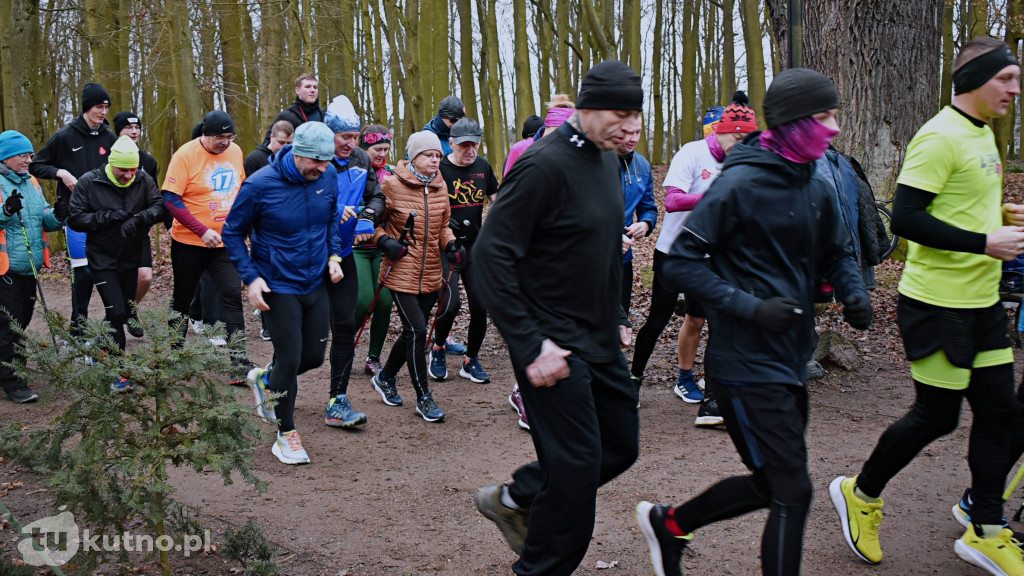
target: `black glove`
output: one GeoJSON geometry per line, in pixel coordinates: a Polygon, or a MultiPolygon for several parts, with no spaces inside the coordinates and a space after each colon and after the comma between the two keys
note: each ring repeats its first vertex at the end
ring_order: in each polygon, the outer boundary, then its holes
{"type": "Polygon", "coordinates": [[[131,213],[125,210],[105,210],[97,213],[97,216],[101,217],[103,225],[111,225],[119,223],[131,217],[131,213]]]}
{"type": "Polygon", "coordinates": [[[868,294],[862,292],[858,292],[848,297],[844,305],[843,312],[845,321],[851,326],[860,330],[865,330],[869,328],[872,322],[873,316],[873,308],[868,294]]]}
{"type": "Polygon", "coordinates": [[[408,253],[408,247],[400,242],[388,236],[383,236],[378,242],[377,244],[387,257],[393,261],[397,261],[403,257],[408,253]]]}
{"type": "Polygon", "coordinates": [[[450,264],[459,265],[467,260],[467,255],[464,247],[458,246],[457,245],[456,241],[450,241],[447,245],[445,249],[450,264]]]}
{"type": "Polygon", "coordinates": [[[758,327],[774,333],[784,333],[794,328],[805,312],[800,308],[800,304],[795,299],[780,297],[773,297],[761,301],[754,312],[753,321],[758,327]]]}
{"type": "Polygon", "coordinates": [[[54,216],[59,220],[64,221],[68,218],[70,210],[69,201],[65,200],[58,199],[54,206],[53,211],[54,216]]]}
{"type": "Polygon", "coordinates": [[[138,234],[139,220],[138,218],[133,217],[123,222],[120,228],[120,234],[122,238],[127,239],[133,238],[138,234]]]}
{"type": "Polygon", "coordinates": [[[10,217],[22,210],[23,206],[22,201],[23,196],[15,189],[3,204],[3,212],[5,216],[10,217]]]}

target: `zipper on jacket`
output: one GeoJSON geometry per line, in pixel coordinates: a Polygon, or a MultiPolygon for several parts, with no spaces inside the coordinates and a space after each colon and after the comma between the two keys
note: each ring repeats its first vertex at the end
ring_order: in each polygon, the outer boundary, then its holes
{"type": "Polygon", "coordinates": [[[424,184],[424,199],[425,217],[423,229],[424,233],[424,239],[420,249],[422,253],[418,292],[423,293],[423,281],[425,273],[425,266],[427,255],[430,222],[429,205],[429,185],[424,184]]]}

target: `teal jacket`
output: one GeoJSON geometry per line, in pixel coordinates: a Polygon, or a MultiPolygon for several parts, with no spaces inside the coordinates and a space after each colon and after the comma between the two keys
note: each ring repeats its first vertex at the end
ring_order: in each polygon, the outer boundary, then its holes
{"type": "MultiPolygon", "coordinates": [[[[44,252],[47,248],[44,244],[43,231],[49,232],[60,230],[64,223],[56,218],[51,207],[43,196],[41,190],[29,174],[14,172],[0,162],[0,206],[16,189],[23,197],[21,214],[27,235],[31,242],[31,250],[37,271],[44,265],[44,252]]],[[[4,231],[4,239],[9,260],[9,271],[21,275],[32,275],[33,271],[29,259],[21,223],[17,214],[7,217],[0,209],[0,231],[4,231]]]]}

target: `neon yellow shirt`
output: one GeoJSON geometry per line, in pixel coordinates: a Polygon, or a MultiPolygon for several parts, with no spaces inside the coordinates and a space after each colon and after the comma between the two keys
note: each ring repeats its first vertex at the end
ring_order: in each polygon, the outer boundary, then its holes
{"type": "MultiPolygon", "coordinates": [[[[939,220],[961,229],[987,234],[1002,226],[1002,168],[993,132],[987,125],[979,127],[951,107],[945,107],[919,130],[910,143],[897,183],[937,194],[926,210],[939,220]]],[[[987,307],[999,302],[998,287],[1001,275],[1001,262],[986,255],[942,250],[908,241],[909,248],[905,269],[897,290],[902,294],[932,305],[951,308],[972,309],[987,307]]]]}

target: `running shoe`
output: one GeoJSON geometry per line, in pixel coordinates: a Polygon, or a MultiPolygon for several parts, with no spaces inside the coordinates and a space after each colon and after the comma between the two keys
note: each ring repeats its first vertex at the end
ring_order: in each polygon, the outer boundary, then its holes
{"type": "Polygon", "coordinates": [[[210,338],[209,339],[210,344],[214,346],[225,346],[227,342],[225,338],[218,336],[210,338]]]}
{"type": "Polygon", "coordinates": [[[672,534],[665,525],[665,519],[670,508],[664,505],[657,505],[643,500],[636,506],[635,515],[636,520],[648,544],[651,562],[656,576],[682,576],[681,565],[682,555],[693,534],[679,537],[672,534]]]}
{"type": "Polygon", "coordinates": [[[136,338],[142,338],[144,335],[144,330],[139,322],[138,318],[135,314],[131,315],[126,323],[126,328],[128,333],[132,336],[136,338]]]}
{"type": "Polygon", "coordinates": [[[631,380],[636,390],[637,394],[637,402],[636,406],[639,410],[641,404],[640,399],[640,393],[642,388],[643,382],[643,378],[635,375],[631,375],[631,380]]]}
{"type": "Polygon", "coordinates": [[[1004,528],[993,538],[982,538],[977,535],[973,524],[969,524],[963,536],[954,543],[954,550],[959,557],[967,562],[983,569],[990,574],[996,576],[1016,576],[1024,574],[1024,559],[1019,548],[1015,544],[1012,530],[1004,528]]]}
{"type": "Polygon", "coordinates": [[[449,336],[446,340],[444,348],[448,355],[460,356],[465,354],[467,350],[466,346],[462,344],[455,341],[449,336]]]}
{"type": "Polygon", "coordinates": [[[444,420],[445,414],[433,399],[431,393],[427,393],[418,399],[416,407],[416,411],[426,422],[439,422],[444,420]]]}
{"type": "Polygon", "coordinates": [[[501,501],[501,496],[504,488],[504,484],[499,484],[480,488],[476,492],[474,498],[476,507],[483,516],[496,524],[509,546],[517,554],[521,556],[526,535],[529,516],[529,510],[520,508],[516,509],[505,506],[501,501]]]}
{"type": "Polygon", "coordinates": [[[127,393],[133,390],[130,380],[124,377],[118,377],[111,385],[111,390],[117,393],[127,393]]]}
{"type": "Polygon", "coordinates": [[[716,399],[710,398],[701,403],[698,413],[694,423],[695,427],[711,427],[724,425],[724,420],[719,409],[716,399]]]}
{"type": "Polygon", "coordinates": [[[275,442],[272,448],[272,452],[282,463],[291,465],[306,464],[310,462],[309,456],[303,447],[299,434],[296,429],[286,433],[279,433],[275,442]]]}
{"type": "Polygon", "coordinates": [[[702,402],[704,398],[704,392],[698,387],[696,382],[691,374],[685,375],[680,371],[674,391],[676,395],[680,397],[684,402],[693,404],[702,402]]]}
{"type": "Polygon", "coordinates": [[[345,394],[340,394],[335,397],[330,399],[327,405],[325,422],[328,426],[346,428],[364,424],[368,421],[366,413],[355,411],[352,407],[350,401],[345,394]]]}
{"type": "MultiPolygon", "coordinates": [[[[953,506],[952,511],[954,517],[957,522],[966,528],[971,525],[971,521],[970,512],[973,505],[973,501],[971,497],[971,489],[967,488],[959,502],[953,506]]],[[[1013,531],[1013,538],[1015,545],[1024,550],[1024,533],[1013,531]]],[[[1013,530],[1004,516],[1002,520],[1004,528],[1013,530]]]]}
{"type": "Polygon", "coordinates": [[[481,366],[477,358],[469,358],[467,357],[461,367],[459,374],[461,377],[469,379],[473,382],[478,383],[490,383],[490,376],[481,366]]]}
{"type": "Polygon", "coordinates": [[[380,360],[379,356],[367,356],[366,358],[364,370],[366,374],[375,375],[380,372],[384,368],[380,360]]]}
{"type": "Polygon", "coordinates": [[[26,387],[15,390],[5,390],[3,393],[4,398],[16,403],[30,403],[38,400],[39,395],[29,388],[26,387]]]}
{"type": "Polygon", "coordinates": [[[372,386],[381,396],[384,403],[389,406],[401,406],[403,402],[402,398],[398,395],[396,385],[396,379],[392,377],[388,377],[382,370],[371,379],[372,386]]]}
{"type": "Polygon", "coordinates": [[[530,430],[530,428],[525,408],[518,388],[515,388],[508,398],[509,402],[516,411],[518,415],[518,420],[517,424],[522,428],[526,430],[530,430]]]}
{"type": "Polygon", "coordinates": [[[829,490],[832,502],[838,514],[846,542],[858,557],[871,564],[878,564],[883,557],[878,534],[878,529],[883,519],[882,509],[885,503],[880,499],[874,503],[869,503],[856,496],[854,489],[856,485],[856,477],[848,478],[840,475],[830,483],[829,490]]]}
{"type": "Polygon", "coordinates": [[[194,320],[190,318],[189,321],[189,327],[194,334],[203,334],[205,331],[205,326],[202,320],[194,320]]]}
{"type": "Polygon", "coordinates": [[[265,322],[262,315],[262,310],[257,309],[252,312],[260,321],[261,328],[260,331],[260,338],[265,341],[271,340],[270,334],[265,325],[265,322]]]}
{"type": "Polygon", "coordinates": [[[445,348],[434,345],[431,350],[430,355],[428,370],[429,375],[436,380],[441,381],[447,379],[446,356],[445,348]]]}
{"type": "Polygon", "coordinates": [[[264,422],[270,423],[276,419],[274,408],[268,405],[268,401],[270,397],[270,392],[267,387],[270,373],[269,369],[259,368],[253,368],[248,372],[246,380],[253,392],[255,400],[257,413],[264,422]]]}

